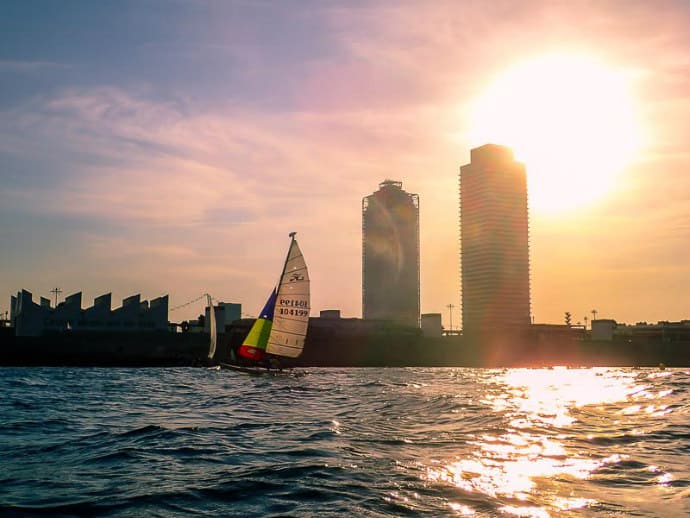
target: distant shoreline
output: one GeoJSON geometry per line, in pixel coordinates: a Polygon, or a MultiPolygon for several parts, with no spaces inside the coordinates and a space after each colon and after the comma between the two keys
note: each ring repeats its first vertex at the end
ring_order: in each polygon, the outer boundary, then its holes
{"type": "MultiPolygon", "coordinates": [[[[408,333],[375,333],[357,336],[321,333],[316,329],[307,338],[303,355],[294,363],[298,367],[429,367],[530,368],[560,366],[575,367],[655,367],[662,363],[669,367],[690,367],[690,342],[682,341],[663,343],[630,343],[622,341],[603,342],[572,340],[555,340],[547,342],[509,339],[492,343],[471,341],[459,336],[430,338],[408,333]]],[[[164,367],[208,365],[208,335],[201,333],[146,332],[126,333],[71,332],[32,337],[17,337],[4,332],[0,338],[0,366],[164,367]]],[[[228,361],[230,347],[234,347],[245,333],[242,325],[219,335],[219,347],[214,361],[228,361]]]]}

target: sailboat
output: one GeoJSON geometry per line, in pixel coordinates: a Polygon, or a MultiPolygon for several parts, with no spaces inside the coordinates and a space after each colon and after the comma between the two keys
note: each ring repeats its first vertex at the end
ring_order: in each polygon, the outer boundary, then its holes
{"type": "Polygon", "coordinates": [[[289,233],[291,240],[287,254],[277,286],[272,291],[264,307],[237,351],[236,356],[232,350],[233,364],[220,363],[222,367],[254,373],[263,370],[280,370],[284,359],[294,359],[300,356],[303,350],[308,327],[308,322],[310,311],[310,286],[307,266],[295,237],[296,232],[289,233]]]}

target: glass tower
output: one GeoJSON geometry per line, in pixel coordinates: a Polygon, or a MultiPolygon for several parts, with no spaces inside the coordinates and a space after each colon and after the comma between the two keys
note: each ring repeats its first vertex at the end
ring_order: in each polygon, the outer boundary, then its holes
{"type": "Polygon", "coordinates": [[[362,278],[363,319],[385,319],[412,326],[418,327],[420,314],[419,208],[419,195],[405,192],[402,188],[402,182],[387,180],[379,184],[379,190],[362,199],[362,233],[363,237],[362,278]]]}

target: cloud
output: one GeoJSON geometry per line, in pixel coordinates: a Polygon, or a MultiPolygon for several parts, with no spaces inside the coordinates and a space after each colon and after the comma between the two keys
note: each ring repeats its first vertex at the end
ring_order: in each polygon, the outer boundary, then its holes
{"type": "MultiPolygon", "coordinates": [[[[100,236],[98,230],[83,232],[79,238],[83,261],[124,286],[137,286],[136,279],[155,277],[164,285],[179,284],[181,293],[190,293],[184,286],[213,282],[221,297],[227,286],[264,296],[264,287],[274,281],[280,259],[280,238],[292,230],[310,230],[323,234],[325,224],[333,223],[334,234],[326,233],[322,249],[343,251],[343,240],[356,247],[360,238],[341,232],[344,217],[356,231],[362,190],[353,194],[347,187],[347,177],[344,151],[327,146],[329,135],[304,139],[306,119],[298,113],[286,118],[234,109],[192,113],[189,107],[157,101],[143,94],[110,87],[103,89],[66,91],[12,110],[0,121],[0,132],[15,140],[3,150],[28,160],[59,161],[60,176],[44,187],[41,174],[33,173],[36,181],[11,185],[0,194],[4,208],[12,207],[17,213],[74,217],[117,224],[117,229],[100,236]]],[[[67,271],[77,265],[63,264],[63,278],[74,277],[67,271]]],[[[350,274],[359,275],[357,265],[350,274]]]]}
{"type": "MultiPolygon", "coordinates": [[[[170,221],[182,223],[203,221],[203,214],[231,202],[236,210],[259,203],[264,181],[268,190],[280,188],[275,182],[285,177],[300,178],[298,170],[281,176],[276,167],[292,154],[289,147],[290,138],[261,127],[246,114],[186,114],[175,104],[153,101],[120,89],[108,88],[91,91],[70,91],[53,98],[36,101],[30,106],[15,110],[4,118],[3,132],[15,141],[4,150],[30,157],[58,150],[63,160],[71,161],[69,170],[59,182],[58,188],[42,193],[40,187],[31,190],[42,201],[41,206],[47,209],[88,214],[98,217],[157,222],[170,221]]],[[[293,183],[284,181],[284,190],[288,192],[293,183]]],[[[253,211],[246,210],[244,219],[253,211]]]]}
{"type": "MultiPolygon", "coordinates": [[[[123,286],[171,287],[179,298],[195,296],[202,285],[220,297],[258,307],[275,276],[287,232],[296,229],[310,261],[315,290],[314,307],[341,307],[346,315],[360,314],[361,199],[387,177],[402,180],[407,191],[420,193],[422,212],[422,301],[424,311],[439,311],[458,298],[457,213],[457,167],[469,159],[467,105],[505,65],[545,51],[578,48],[600,54],[634,73],[653,139],[644,162],[630,170],[620,198],[576,221],[537,219],[532,221],[534,262],[546,268],[533,303],[547,321],[560,319],[553,289],[562,272],[549,270],[550,257],[563,255],[572,287],[585,277],[606,282],[606,240],[598,241],[592,228],[626,237],[621,249],[671,267],[673,257],[684,253],[688,156],[681,153],[687,141],[687,9],[678,3],[618,2],[496,2],[487,3],[316,3],[313,10],[279,9],[289,14],[289,24],[265,5],[255,9],[215,6],[211,22],[193,7],[194,26],[175,25],[186,39],[142,38],[143,55],[132,70],[118,61],[119,80],[93,86],[98,79],[70,76],[71,85],[48,88],[0,112],[0,155],[3,159],[0,205],[19,221],[34,216],[26,234],[35,233],[36,219],[94,221],[87,229],[64,228],[85,258],[80,264],[62,264],[60,271],[79,279],[79,269],[98,266],[108,278],[91,282],[121,282],[123,286]],[[633,246],[641,231],[651,231],[659,227],[656,249],[633,246]],[[165,71],[141,69],[161,57],[165,71]],[[198,36],[198,27],[208,28],[208,35],[198,36]]],[[[12,74],[51,70],[62,65],[45,62],[0,61],[0,71],[12,74]]]]}
{"type": "Polygon", "coordinates": [[[9,60],[0,60],[0,72],[7,73],[21,73],[48,72],[63,69],[67,69],[71,68],[70,65],[56,62],[42,61],[31,61],[9,60]]]}

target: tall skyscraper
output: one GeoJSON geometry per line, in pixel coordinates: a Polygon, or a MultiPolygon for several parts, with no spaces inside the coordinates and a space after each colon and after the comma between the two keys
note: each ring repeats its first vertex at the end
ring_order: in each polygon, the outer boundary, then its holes
{"type": "Polygon", "coordinates": [[[402,182],[387,180],[379,184],[379,190],[362,199],[362,228],[363,240],[362,281],[363,318],[368,319],[386,319],[418,327],[420,314],[419,207],[419,195],[405,192],[402,188],[402,182]]]}
{"type": "Polygon", "coordinates": [[[471,163],[460,167],[460,201],[462,300],[463,330],[465,334],[516,331],[527,328],[530,322],[530,299],[528,213],[526,172],[524,164],[515,161],[510,148],[493,144],[487,144],[471,150],[471,163]]]}

